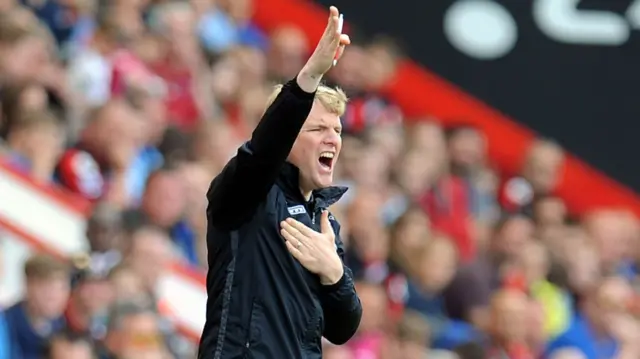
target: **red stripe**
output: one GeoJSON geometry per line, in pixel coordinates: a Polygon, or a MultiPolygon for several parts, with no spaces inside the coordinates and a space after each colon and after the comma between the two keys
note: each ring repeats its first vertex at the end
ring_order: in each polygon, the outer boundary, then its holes
{"type": "Polygon", "coordinates": [[[62,187],[52,185],[50,186],[45,186],[35,183],[28,175],[16,170],[9,165],[6,160],[0,157],[0,172],[3,172],[17,180],[22,184],[30,188],[29,190],[39,193],[44,196],[49,198],[75,212],[88,218],[91,212],[92,204],[88,201],[82,198],[64,190],[62,187]]]}
{"type": "MultiPolygon", "coordinates": [[[[508,175],[516,173],[521,167],[527,150],[534,139],[533,133],[498,111],[484,104],[455,86],[411,61],[406,61],[400,65],[398,73],[382,90],[383,94],[399,105],[407,116],[412,117],[431,115],[446,121],[456,118],[464,118],[484,131],[489,139],[489,153],[492,160],[508,175]]],[[[572,156],[568,156],[562,178],[556,192],[566,201],[569,208],[574,214],[582,214],[606,205],[628,209],[640,217],[640,198],[632,190],[613,180],[572,156]]],[[[255,12],[254,19],[257,25],[268,31],[272,30],[282,23],[289,23],[300,27],[306,33],[310,43],[315,44],[321,35],[325,26],[327,13],[323,8],[309,1],[303,0],[254,0],[255,12]]]]}
{"type": "MultiPolygon", "coordinates": [[[[8,175],[13,177],[31,190],[58,203],[67,207],[72,211],[86,217],[90,215],[92,208],[91,203],[76,195],[62,191],[61,189],[50,186],[42,186],[36,183],[27,176],[13,169],[0,158],[0,172],[4,172],[8,175]]],[[[63,260],[68,260],[65,254],[60,252],[58,249],[48,245],[40,239],[26,231],[22,227],[17,225],[0,215],[0,232],[4,231],[11,234],[28,245],[33,251],[45,253],[54,256],[63,260]]],[[[204,291],[206,282],[204,275],[176,262],[171,265],[171,269],[175,274],[199,287],[204,291]]],[[[181,334],[197,343],[201,334],[192,330],[186,325],[176,321],[176,328],[181,334]]],[[[163,314],[171,316],[176,319],[175,314],[169,310],[168,306],[164,305],[163,314]]]]}
{"type": "Polygon", "coordinates": [[[35,251],[37,252],[44,253],[62,260],[69,260],[65,256],[56,249],[52,247],[47,245],[37,238],[29,233],[25,231],[18,226],[0,216],[0,233],[3,232],[11,234],[16,237],[16,239],[23,241],[35,251]]]}
{"type": "Polygon", "coordinates": [[[206,289],[206,278],[204,274],[191,268],[184,265],[178,262],[174,262],[171,266],[171,270],[176,274],[181,277],[192,282],[195,285],[199,287],[204,290],[206,289]]]}
{"type": "MultiPolygon", "coordinates": [[[[33,251],[47,254],[66,261],[70,260],[56,249],[45,244],[40,240],[4,218],[0,217],[0,232],[5,232],[14,236],[18,239],[26,243],[33,251]]],[[[172,268],[178,275],[188,280],[195,282],[196,285],[200,286],[204,289],[204,276],[195,273],[178,264],[173,264],[172,268]]],[[[189,326],[175,319],[174,324],[178,332],[196,344],[200,338],[200,333],[192,330],[189,326]]],[[[176,314],[170,308],[168,304],[161,299],[159,302],[159,307],[162,314],[171,318],[177,318],[176,314]]]]}
{"type": "MultiPolygon", "coordinates": [[[[189,328],[189,326],[185,324],[178,321],[172,322],[175,326],[176,331],[193,342],[198,343],[200,339],[200,332],[195,332],[189,328]]],[[[160,300],[158,304],[159,311],[165,316],[171,318],[177,318],[176,314],[165,301],[160,300]]]]}

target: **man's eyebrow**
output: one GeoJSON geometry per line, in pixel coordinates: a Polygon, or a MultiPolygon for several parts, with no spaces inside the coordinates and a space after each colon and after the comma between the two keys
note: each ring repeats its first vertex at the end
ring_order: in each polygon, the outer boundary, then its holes
{"type": "Polygon", "coordinates": [[[338,129],[342,130],[343,128],[342,123],[339,123],[335,125],[328,123],[328,121],[321,118],[311,118],[305,122],[302,128],[309,128],[316,127],[338,129]]]}

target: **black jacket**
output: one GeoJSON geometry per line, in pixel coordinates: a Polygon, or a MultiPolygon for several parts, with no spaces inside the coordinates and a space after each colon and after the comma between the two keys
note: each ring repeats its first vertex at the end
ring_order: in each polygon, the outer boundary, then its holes
{"type": "MultiPolygon", "coordinates": [[[[362,307],[355,290],[351,271],[345,267],[343,278],[333,286],[322,286],[318,276],[306,270],[290,255],[280,234],[280,222],[290,216],[319,231],[320,212],[339,200],[347,188],[331,187],[313,192],[312,201],[305,201],[298,186],[298,169],[285,161],[312,106],[315,94],[305,93],[294,80],[286,84],[274,102],[267,110],[254,132],[250,141],[241,147],[236,155],[213,181],[208,192],[208,235],[207,239],[209,270],[207,278],[208,297],[206,322],[202,336],[199,351],[199,359],[261,358],[270,359],[309,359],[322,357],[321,336],[336,344],[343,344],[353,336],[361,319],[362,307]]],[[[339,236],[340,226],[334,217],[329,217],[336,235],[336,249],[342,258],[345,252],[339,236]]]]}

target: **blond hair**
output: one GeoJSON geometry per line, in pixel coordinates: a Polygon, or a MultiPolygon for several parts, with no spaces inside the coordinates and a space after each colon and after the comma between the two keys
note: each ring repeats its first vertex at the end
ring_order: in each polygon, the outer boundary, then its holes
{"type": "MultiPolygon", "coordinates": [[[[341,117],[344,113],[349,99],[344,91],[338,87],[333,88],[325,85],[320,85],[317,89],[315,95],[315,100],[319,101],[326,110],[341,117]]],[[[276,85],[267,102],[267,108],[272,104],[280,93],[284,85],[278,84],[280,85],[276,85]]]]}

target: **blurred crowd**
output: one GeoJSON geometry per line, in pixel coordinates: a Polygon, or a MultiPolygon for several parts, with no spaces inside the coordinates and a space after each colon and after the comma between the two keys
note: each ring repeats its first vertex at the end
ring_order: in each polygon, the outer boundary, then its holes
{"type": "MultiPolygon", "coordinates": [[[[65,262],[49,254],[36,254],[25,263],[25,298],[0,312],[0,359],[193,358],[195,345],[160,314],[154,287],[168,264],[177,260],[197,272],[206,272],[206,189],[259,120],[273,85],[294,78],[311,51],[305,35],[287,24],[267,34],[252,24],[252,0],[155,1],[151,0],[0,0],[0,160],[42,185],[78,195],[94,203],[87,234],[92,250],[65,262]]],[[[519,174],[504,174],[488,160],[485,134],[460,118],[444,129],[437,118],[406,119],[396,105],[377,95],[375,90],[391,77],[402,54],[391,38],[352,35],[353,43],[325,81],[343,88],[351,99],[344,117],[343,153],[337,167],[339,181],[351,189],[332,211],[343,222],[342,236],[348,247],[348,263],[357,277],[365,314],[356,337],[343,347],[326,346],[327,359],[407,359],[430,358],[492,359],[565,359],[640,359],[640,298],[637,293],[640,256],[639,228],[636,218],[622,209],[605,209],[579,217],[570,216],[562,199],[554,196],[554,187],[563,167],[564,152],[558,144],[542,139],[533,144],[519,174]]]]}

